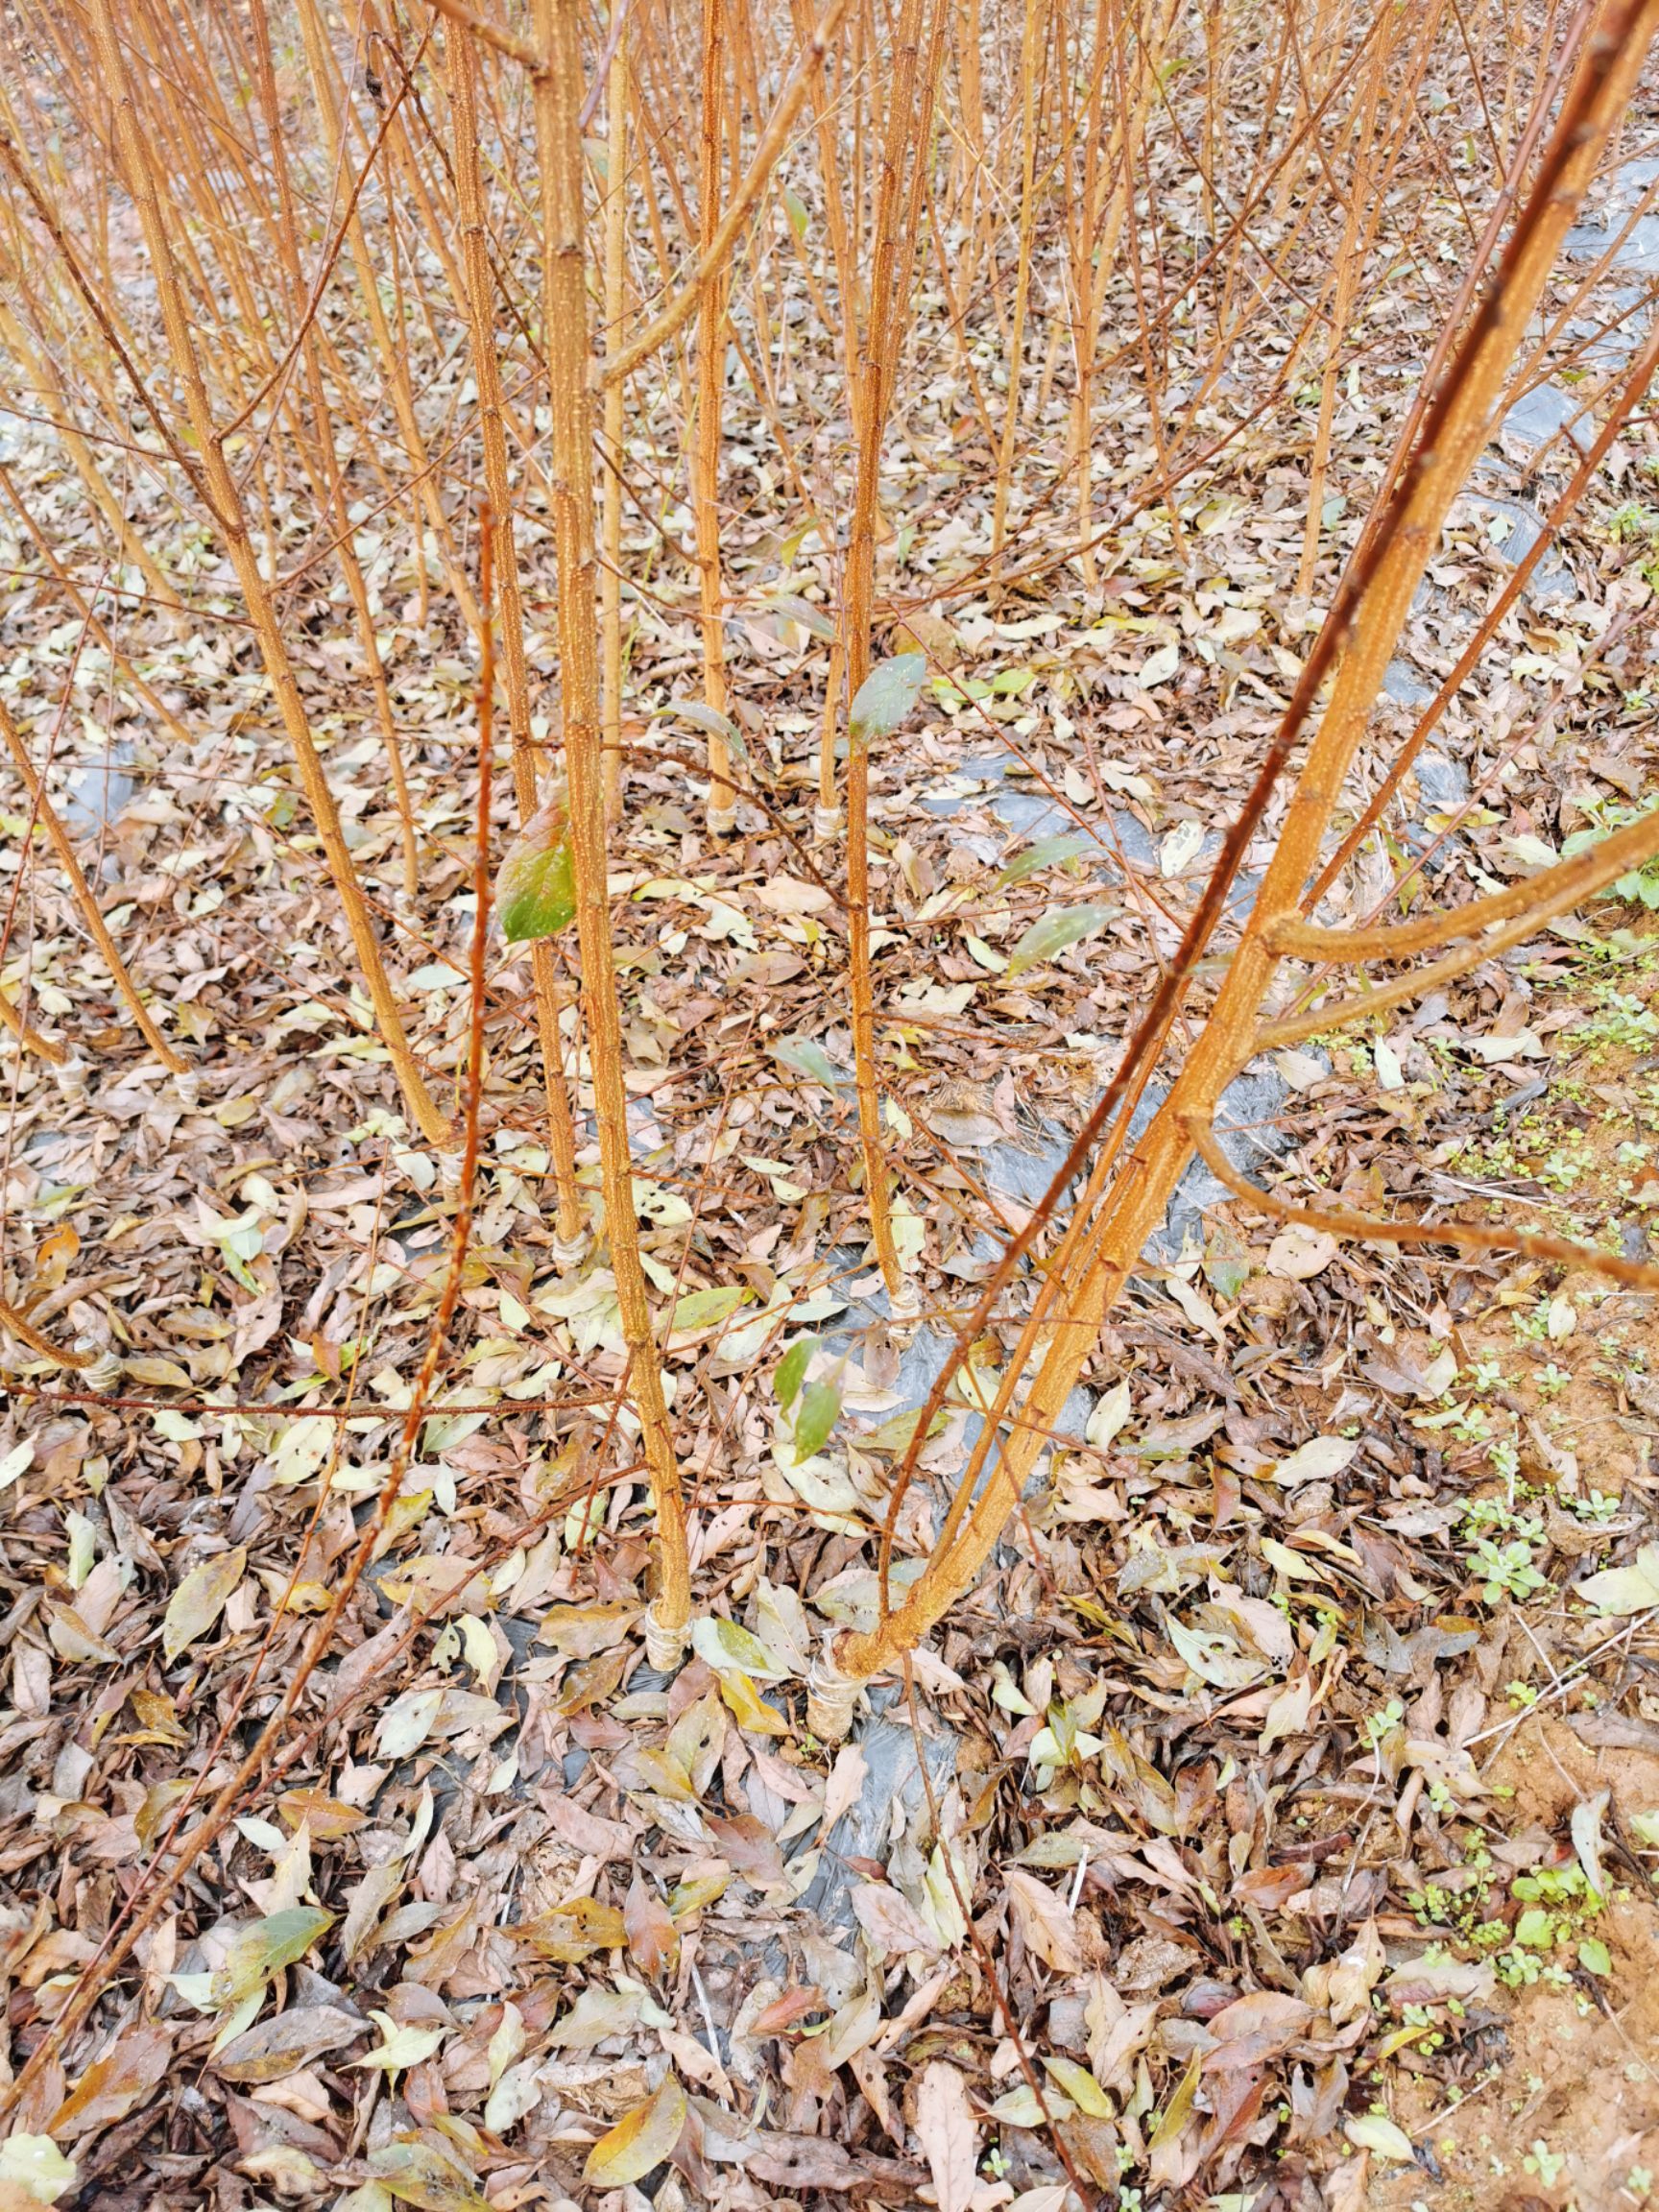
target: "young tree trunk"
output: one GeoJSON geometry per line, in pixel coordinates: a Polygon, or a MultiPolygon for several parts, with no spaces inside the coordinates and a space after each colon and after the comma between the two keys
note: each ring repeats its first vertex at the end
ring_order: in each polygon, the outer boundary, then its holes
{"type": "Polygon", "coordinates": [[[552,482],[558,571],[564,748],[568,785],[584,1007],[590,1055],[608,1238],[629,1362],[627,1386],[640,1425],[658,1530],[659,1587],[648,1617],[648,1646],[654,1665],[671,1665],[685,1648],[690,1609],[689,1565],[684,1500],[639,1255],[623,1078],[623,1047],[608,895],[596,613],[592,448],[588,397],[589,346],[580,100],[582,78],[579,0],[535,0],[536,37],[544,59],[534,83],[542,228],[543,304],[552,419],[552,482]]]}

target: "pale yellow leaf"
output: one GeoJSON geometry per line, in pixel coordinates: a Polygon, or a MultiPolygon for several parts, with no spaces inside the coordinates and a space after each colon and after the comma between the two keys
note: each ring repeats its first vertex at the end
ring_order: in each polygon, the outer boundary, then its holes
{"type": "Polygon", "coordinates": [[[203,1562],[184,1576],[170,1599],[164,1616],[162,1643],[164,1663],[170,1665],[180,1654],[210,1631],[246,1571],[247,1548],[239,1547],[203,1562]]]}
{"type": "Polygon", "coordinates": [[[373,2052],[348,2063],[356,2068],[376,2068],[390,2074],[420,2064],[435,2053],[444,2039],[445,2031],[442,2027],[426,2028],[397,2024],[390,2013],[376,2009],[370,2014],[381,2029],[382,2042],[373,2052]]]}
{"type": "Polygon", "coordinates": [[[49,2205],[75,2184],[78,2172],[76,2162],[65,2157],[47,2134],[16,2133],[0,2145],[0,2185],[9,2186],[24,2201],[49,2205]]]}

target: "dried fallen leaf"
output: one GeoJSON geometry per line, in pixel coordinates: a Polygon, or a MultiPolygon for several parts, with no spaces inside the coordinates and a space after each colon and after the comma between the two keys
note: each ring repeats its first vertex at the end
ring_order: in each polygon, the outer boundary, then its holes
{"type": "Polygon", "coordinates": [[[1266,1261],[1267,1271],[1274,1276],[1288,1280],[1306,1280],[1323,1271],[1335,1256],[1338,1247],[1335,1238],[1324,1232],[1292,1225],[1280,1232],[1269,1245],[1266,1261]]]}
{"type": "Polygon", "coordinates": [[[366,2032],[365,2021],[338,2007],[325,2005],[291,2009],[258,2024],[225,2046],[216,2062],[216,2070],[223,2079],[239,2083],[259,2083],[274,2080],[300,2070],[320,2055],[342,2048],[366,2032]]]}
{"type": "Polygon", "coordinates": [[[509,2067],[492,2090],[485,2107],[484,2124],[491,2133],[504,2135],[539,2104],[542,2093],[541,2065],[535,2060],[524,2060],[509,2067]]]}
{"type": "Polygon", "coordinates": [[[241,1930],[232,1940],[222,1967],[211,1976],[212,2002],[220,2010],[228,2010],[260,1991],[268,1980],[284,1967],[298,1962],[332,1925],[333,1915],[318,1909],[297,1907],[275,1913],[241,1930]]]}
{"type": "Polygon", "coordinates": [[[933,1931],[901,1892],[885,1883],[863,1883],[854,1887],[850,1899],[860,1927],[884,1959],[914,1953],[933,1956],[941,1947],[933,1931]]]}
{"type": "Polygon", "coordinates": [[[1085,1439],[1095,1450],[1106,1451],[1128,1421],[1132,1410],[1131,1385],[1124,1377],[1103,1393],[1091,1413],[1085,1428],[1085,1439]]]}
{"type": "Polygon", "coordinates": [[[1045,2055],[1043,2062],[1046,2070],[1070,2102],[1089,2118],[1107,2120],[1114,2116],[1115,2108],[1111,2098],[1086,2067],[1071,2059],[1054,2055],[1045,2055]]]}
{"type": "Polygon", "coordinates": [[[1070,2118],[1074,2109],[1070,2101],[1055,2090],[1042,2097],[1026,2082],[1021,2081],[987,2107],[987,2116],[999,2126],[1034,2129],[1070,2118]]]}
{"type": "Polygon", "coordinates": [[[638,2019],[643,2001],[642,1990],[616,1991],[591,1987],[582,1991],[571,2008],[548,2033],[547,2040],[555,2048],[589,2049],[614,2035],[625,2033],[638,2019]]]}
{"type": "Polygon", "coordinates": [[[1627,1566],[1610,1569],[1592,1575],[1574,1586],[1575,1594],[1608,1617],[1628,1617],[1659,1604],[1659,1545],[1646,1545],[1639,1551],[1635,1561],[1627,1566]]]}
{"type": "Polygon", "coordinates": [[[1051,910],[1023,931],[1008,959],[1007,975],[1010,980],[1053,958],[1059,952],[1102,929],[1121,909],[1117,904],[1091,902],[1051,910]]]}
{"type": "Polygon", "coordinates": [[[1041,1960],[1064,1975],[1080,1971],[1082,1962],[1074,1918],[1063,1900],[1052,1890],[1022,1868],[1007,1868],[1003,1874],[1007,1891],[1026,1945],[1041,1960]]]}
{"type": "Polygon", "coordinates": [[[858,1799],[868,1774],[868,1764],[863,1752],[855,1743],[848,1743],[839,1749],[826,1784],[821,1831],[828,1836],[842,1816],[858,1799]]]}
{"type": "Polygon", "coordinates": [[[1181,876],[1198,854],[1204,840],[1204,830],[1195,820],[1179,823],[1167,832],[1161,842],[1159,854],[1159,872],[1166,880],[1181,876]]]}
{"type": "Polygon", "coordinates": [[[390,1761],[410,1757],[425,1739],[438,1716],[445,1695],[443,1687],[406,1692],[394,1700],[382,1716],[376,1731],[375,1748],[379,1757],[390,1761]]]}
{"type": "Polygon", "coordinates": [[[907,653],[877,662],[856,692],[849,709],[849,730],[852,743],[868,745],[894,733],[913,709],[926,677],[926,661],[921,653],[907,653]]]}
{"type": "Polygon", "coordinates": [[[772,1832],[753,1815],[741,1814],[730,1817],[706,1811],[704,1820],[720,1853],[739,1874],[758,1887],[770,1887],[786,1882],[788,1870],[772,1832]]]}
{"type": "Polygon", "coordinates": [[[1413,2162],[1414,2154],[1410,2139],[1395,2121],[1383,2114],[1369,2112],[1348,2118],[1344,2126],[1344,2134],[1357,2148],[1370,2152],[1383,2158],[1404,2164],[1413,2162]]]}
{"type": "Polygon", "coordinates": [[[777,876],[756,887],[755,897],[775,913],[785,915],[814,914],[828,909],[833,902],[830,893],[821,885],[809,883],[785,874],[777,876]]]}
{"type": "Polygon", "coordinates": [[[19,2132],[8,2137],[0,2146],[0,2191],[9,2191],[17,2204],[51,2204],[74,2185],[78,2176],[77,2162],[64,2156],[49,2135],[19,2132]]]}
{"type": "Polygon", "coordinates": [[[1312,2018],[1312,2007],[1306,2001],[1278,1990],[1255,1991],[1221,2008],[1208,2024],[1217,2046],[1203,2060],[1205,2073],[1257,2066],[1286,2049],[1300,2037],[1312,2018]]]}
{"type": "Polygon", "coordinates": [[[775,1682],[786,1679],[791,1670],[754,1635],[730,1620],[707,1616],[692,1623],[691,1644],[698,1656],[717,1673],[730,1670],[739,1671],[756,1682],[775,1682]]]}
{"type": "Polygon", "coordinates": [[[686,2100],[676,2077],[670,2073],[652,2096],[630,2112],[592,2145],[584,2168],[584,2180],[594,2188],[618,2189],[637,2182],[669,2156],[679,2140],[686,2117],[686,2100]]]}
{"type": "Polygon", "coordinates": [[[968,2212],[975,2185],[976,2141],[974,2116],[965,2079],[956,2068],[942,2060],[933,2060],[924,2068],[915,2094],[915,2129],[932,2176],[939,2212],[968,2212]]]}
{"type": "Polygon", "coordinates": [[[435,2053],[444,2040],[445,2029],[397,2023],[388,2011],[376,2009],[370,2014],[380,2029],[382,2041],[375,2049],[359,2058],[349,2062],[354,2068],[382,2070],[389,2076],[420,2064],[435,2053]]]}
{"type": "Polygon", "coordinates": [[[418,2212],[490,2212],[490,2206],[453,2155],[431,2142],[403,2138],[382,2145],[370,2152],[368,2161],[371,2171],[394,2199],[416,2207],[418,2212]]]}
{"type": "Polygon", "coordinates": [[[1606,1898],[1609,1887],[1602,1858],[1603,1841],[1602,1821],[1611,1801],[1610,1791],[1603,1790],[1591,1798],[1582,1800],[1575,1806],[1571,1815],[1570,1831],[1575,1853],[1592,1897],[1599,1902],[1606,1898]]]}
{"type": "Polygon", "coordinates": [[[1358,1439],[1323,1436],[1313,1438],[1296,1450],[1270,1471],[1271,1479],[1286,1487],[1292,1487],[1310,1480],[1331,1479],[1344,1471],[1358,1454],[1361,1445],[1358,1439]]]}
{"type": "Polygon", "coordinates": [[[185,1575],[170,1599],[164,1617],[162,1642],[164,1663],[170,1665],[184,1650],[209,1632],[246,1573],[247,1550],[240,1546],[204,1562],[185,1575]]]}
{"type": "Polygon", "coordinates": [[[625,1903],[623,1917],[630,1956],[641,1972],[653,1980],[675,1970],[680,1955],[680,1937],[666,1910],[645,1884],[642,1874],[636,1868],[625,1903]]]}
{"type": "Polygon", "coordinates": [[[1148,2139],[1149,2176],[1161,2185],[1175,2185],[1187,2176],[1188,2165],[1184,2138],[1188,2136],[1200,2079],[1202,2059],[1194,2056],[1148,2139]]]}
{"type": "Polygon", "coordinates": [[[78,2083],[49,2121],[50,2136],[60,2141],[74,2141],[78,2136],[108,2127],[127,2116],[165,2075],[172,2054],[172,2035],[163,2028],[140,2024],[124,2030],[109,2052],[87,2067],[78,2083]]]}

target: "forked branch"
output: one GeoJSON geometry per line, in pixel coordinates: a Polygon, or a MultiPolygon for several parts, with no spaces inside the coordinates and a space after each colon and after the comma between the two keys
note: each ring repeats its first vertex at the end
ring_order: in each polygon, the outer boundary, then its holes
{"type": "Polygon", "coordinates": [[[495,24],[464,4],[462,0],[427,0],[427,4],[434,12],[461,29],[475,36],[507,58],[533,71],[540,69],[543,59],[534,46],[495,24]]]}
{"type": "Polygon", "coordinates": [[[1324,866],[1302,902],[1305,910],[1314,905],[1346,867],[1380,819],[1459,688],[1476,668],[1503,616],[1518,602],[1547,552],[1554,545],[1559,528],[1596,476],[1632,411],[1641,405],[1659,367],[1659,321],[1655,323],[1625,377],[1602,424],[1545,519],[1545,526],[1520,560],[1378,784],[1359,816],[1324,866]]]}
{"type": "MultiPolygon", "coordinates": [[[[1270,926],[1264,933],[1269,950],[1285,956],[1345,964],[1400,957],[1475,935],[1497,924],[1517,916],[1529,930],[1582,901],[1659,853],[1659,809],[1655,809],[1582,853],[1504,889],[1451,911],[1432,914],[1407,923],[1356,930],[1326,929],[1290,915],[1270,926]]],[[[1497,947],[1487,943],[1477,950],[1480,958],[1497,947]]]]}
{"type": "MultiPolygon", "coordinates": [[[[982,1492],[974,1493],[987,1450],[983,1435],[958,1487],[946,1535],[899,1606],[833,1645],[820,1687],[819,1711],[845,1729],[856,1686],[895,1664],[950,1608],[989,1558],[1048,1431],[1094,1349],[1100,1326],[1158,1224],[1195,1145],[1190,1123],[1209,1124],[1222,1084],[1260,1043],[1259,1015],[1278,959],[1267,932],[1297,909],[1355,751],[1366,730],[1384,668],[1449,509],[1488,435],[1514,354],[1600,152],[1623,113],[1659,19],[1659,0],[1607,0],[1575,42],[1574,80],[1485,299],[1452,352],[1446,374],[1424,412],[1393,495],[1355,554],[1244,811],[1229,833],[1174,970],[1176,993],[1192,970],[1221,897],[1326,670],[1336,661],[1334,681],[1260,893],[1207,1022],[1165,1102],[1094,1214],[1100,1188],[1096,1175],[1040,1289],[1021,1350],[1010,1359],[998,1400],[1022,1386],[1035,1324],[1048,1338],[1023,1402],[1023,1422],[1003,1443],[982,1492]]],[[[1503,932],[1452,961],[1458,974],[1504,942],[1503,932]]],[[[1151,1040],[1144,1020],[1124,1061],[1141,1067],[1151,1040]]],[[[1527,886],[1531,911],[1517,933],[1536,927],[1536,886],[1527,886]]],[[[1429,976],[1412,975],[1395,996],[1414,996],[1429,976]]],[[[1330,1025],[1329,1011],[1297,1031],[1330,1025]]]]}
{"type": "Polygon", "coordinates": [[[238,582],[350,933],[380,1032],[410,1113],[427,1142],[444,1145],[450,1138],[450,1123],[432,1099],[408,1041],[324,765],[315,744],[276,613],[275,596],[254,552],[243,504],[214,421],[192,322],[174,256],[171,228],[156,188],[155,151],[139,123],[110,0],[94,0],[91,15],[94,46],[114,107],[116,141],[135,203],[156,289],[172,365],[183,390],[191,432],[199,458],[188,469],[215,521],[238,582]]]}
{"type": "MultiPolygon", "coordinates": [[[[1491,957],[1529,939],[1543,924],[1576,905],[1589,891],[1574,878],[1586,861],[1597,860],[1601,864],[1590,873],[1589,889],[1599,888],[1633,862],[1608,863],[1605,844],[1518,887],[1533,894],[1520,916],[1471,945],[1390,981],[1293,1017],[1263,1025],[1256,1034],[1255,1050],[1278,1048],[1388,1010],[1421,996],[1426,990],[1455,979],[1491,957]],[[1538,897],[1538,885],[1553,881],[1554,888],[1538,897]]],[[[1659,849],[1659,813],[1629,827],[1647,833],[1634,847],[1641,858],[1659,849]]]]}
{"type": "Polygon", "coordinates": [[[1400,1221],[1361,1214],[1340,1207],[1299,1205],[1249,1180],[1234,1165],[1218,1142],[1212,1122],[1196,1115],[1186,1118],[1185,1128],[1203,1162],[1235,1196],[1255,1204],[1281,1220],[1334,1236],[1381,1243],[1446,1243],[1467,1252],[1506,1252],[1554,1264],[1586,1268],[1634,1289],[1659,1290],[1659,1268],[1573,1239],[1507,1227],[1496,1229],[1453,1222],[1400,1221]]]}
{"type": "Polygon", "coordinates": [[[831,0],[803,51],[757,145],[753,157],[697,263],[677,295],[630,344],[591,366],[590,380],[598,390],[633,373],[682,330],[697,311],[708,283],[728,266],[733,245],[762,194],[849,4],[849,0],[831,0]]]}

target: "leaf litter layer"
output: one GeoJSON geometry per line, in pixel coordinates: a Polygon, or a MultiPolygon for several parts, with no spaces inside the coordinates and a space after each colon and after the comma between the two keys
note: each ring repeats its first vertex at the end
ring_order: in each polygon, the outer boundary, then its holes
{"type": "MultiPolygon", "coordinates": [[[[1470,54],[1449,23],[1377,81],[1363,28],[1277,78],[1283,26],[1138,19],[1111,68],[1134,123],[1134,193],[1091,179],[1078,99],[1041,12],[950,51],[951,120],[881,455],[867,728],[880,1139],[921,1330],[891,1330],[854,1103],[843,855],[826,826],[820,752],[856,434],[830,303],[830,156],[868,159],[830,106],[794,142],[731,286],[717,390],[717,708],[684,454],[697,419],[669,365],[639,375],[617,475],[628,612],[624,802],[609,837],[637,1241],[695,1543],[691,1653],[669,1678],[646,1664],[647,1458],[628,1406],[630,1356],[604,1238],[573,1251],[555,1211],[541,982],[511,923],[489,940],[471,1217],[455,1151],[422,1139],[389,1061],[220,541],[184,498],[187,448],[84,350],[85,299],[10,169],[19,400],[5,457],[8,590],[2,694],[36,780],[10,784],[0,990],[68,1064],[10,1059],[1,1877],[12,2131],[0,2182],[16,2203],[1640,2203],[1659,2121],[1649,2051],[1659,1715],[1650,1435],[1659,1415],[1649,1299],[1536,1262],[1343,1244],[1200,1186],[1117,1306],[988,1573],[836,1751],[811,1735],[805,1699],[826,1628],[869,1628],[878,1549],[919,1407],[983,1280],[1109,1079],[1277,726],[1506,159],[1536,66],[1492,17],[1470,54]],[[72,1988],[271,1720],[366,1528],[375,1552],[271,1753],[60,2052],[72,1988]],[[43,791],[65,826],[136,993],[186,1068],[148,1049],[41,828],[43,791]],[[728,742],[736,834],[711,835],[701,738],[728,742]],[[1081,480],[1074,433],[1078,315],[1098,320],[1081,480]],[[436,1386],[403,1457],[399,1439],[448,1297],[436,1386]],[[1347,207],[1308,151],[1352,162],[1375,200],[1347,207]]],[[[456,172],[431,22],[279,25],[271,68],[317,252],[332,237],[330,161],[374,150],[359,201],[364,257],[321,291],[318,373],[338,411],[327,455],[259,390],[282,347],[246,321],[247,262],[200,247],[217,398],[251,403],[259,523],[279,617],[411,1050],[439,1119],[466,1120],[476,890],[480,384],[469,377],[445,206],[456,172]],[[395,301],[402,376],[374,351],[365,270],[395,301]]],[[[1644,1257],[1658,1184],[1650,878],[1635,869],[1577,918],[1358,1032],[1314,1033],[1263,1056],[1246,1165],[1290,1199],[1495,1226],[1516,1219],[1644,1257]]],[[[1493,894],[1647,803],[1658,447],[1639,415],[1317,911],[1328,926],[1493,894]]],[[[1531,334],[1502,436],[1432,555],[1339,830],[1365,796],[1578,462],[1647,331],[1642,93],[1531,334]]],[[[512,421],[530,748],[559,726],[550,510],[536,365],[539,270],[520,81],[480,42],[504,406],[512,421]]],[[[628,282],[653,300],[702,27],[677,15],[636,32],[634,137],[655,198],[623,239],[628,282]]],[[[958,1370],[890,1530],[902,1593],[928,1553],[1037,1276],[1029,1269],[958,1370]]],[[[64,206],[95,213],[104,293],[137,361],[165,358],[133,203],[108,168],[71,165],[64,206]]],[[[594,1104],[572,989],[579,963],[551,940],[583,1209],[602,1230],[594,1104]]],[[[746,145],[798,31],[734,19],[746,145]]],[[[234,82],[160,14],[125,34],[170,73],[141,93],[234,82]]],[[[16,128],[26,168],[69,89],[69,31],[31,24],[41,113],[16,128]]],[[[267,158],[257,104],[214,108],[228,171],[267,158]]],[[[561,862],[531,919],[556,927],[575,900],[561,862]]],[[[491,854],[519,830],[498,776],[491,854]]]]}

